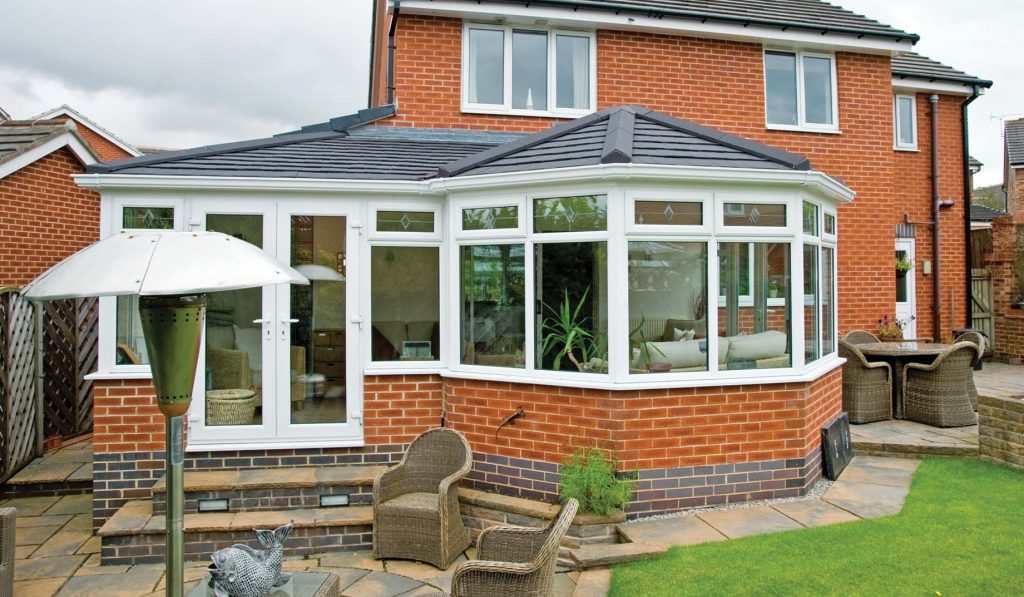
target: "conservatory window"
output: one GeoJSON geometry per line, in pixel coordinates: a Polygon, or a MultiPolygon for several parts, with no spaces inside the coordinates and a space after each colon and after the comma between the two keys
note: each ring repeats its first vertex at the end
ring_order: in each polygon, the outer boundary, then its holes
{"type": "Polygon", "coordinates": [[[534,248],[535,296],[541,312],[540,322],[536,330],[536,369],[607,373],[608,348],[607,343],[608,304],[607,297],[607,244],[602,242],[537,243],[534,248]]]}
{"type": "Polygon", "coordinates": [[[461,362],[465,364],[523,368],[525,364],[525,246],[521,244],[491,244],[487,245],[461,246],[460,252],[461,284],[460,316],[461,326],[460,335],[463,340],[461,350],[461,362]]]}
{"type": "Polygon", "coordinates": [[[707,371],[707,244],[702,242],[633,241],[628,244],[628,264],[630,348],[630,362],[630,373],[707,371]]]}
{"type": "Polygon", "coordinates": [[[440,356],[440,248],[435,246],[406,246],[379,245],[371,247],[371,349],[373,361],[437,361],[440,356]]]}
{"type": "Polygon", "coordinates": [[[728,370],[780,368],[791,367],[789,296],[790,280],[789,243],[767,242],[744,243],[727,242],[719,243],[720,283],[724,290],[724,301],[719,309],[719,328],[724,334],[719,333],[718,352],[719,368],[728,370]],[[740,301],[745,280],[750,286],[751,303],[740,301]],[[769,303],[770,287],[781,289],[773,301],[769,303]],[[743,275],[746,267],[750,267],[750,276],[743,275]]]}

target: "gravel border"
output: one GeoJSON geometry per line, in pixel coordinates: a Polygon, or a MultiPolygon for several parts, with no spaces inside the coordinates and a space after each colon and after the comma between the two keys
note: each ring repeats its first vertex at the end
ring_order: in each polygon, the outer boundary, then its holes
{"type": "Polygon", "coordinates": [[[780,498],[760,500],[715,506],[694,508],[672,513],[639,518],[631,520],[626,523],[654,521],[664,519],[677,518],[717,511],[748,509],[763,506],[770,506],[775,504],[818,500],[833,485],[833,481],[823,478],[813,485],[804,496],[788,498],[780,498]]]}

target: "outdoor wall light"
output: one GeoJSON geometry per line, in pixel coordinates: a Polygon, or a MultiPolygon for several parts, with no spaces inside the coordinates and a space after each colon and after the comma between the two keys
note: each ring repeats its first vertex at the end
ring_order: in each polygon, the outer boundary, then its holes
{"type": "Polygon", "coordinates": [[[181,597],[183,590],[183,418],[191,403],[206,305],[206,293],[285,283],[308,284],[308,279],[247,242],[216,232],[143,231],[119,233],[86,247],[48,270],[23,289],[22,295],[34,301],[101,296],[139,295],[139,309],[159,409],[165,417],[167,510],[166,515],[166,596],[181,597]]]}

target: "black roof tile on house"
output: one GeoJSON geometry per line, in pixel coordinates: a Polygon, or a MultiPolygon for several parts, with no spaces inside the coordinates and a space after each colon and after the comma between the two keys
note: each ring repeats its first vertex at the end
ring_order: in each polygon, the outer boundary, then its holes
{"type": "Polygon", "coordinates": [[[1011,166],[1024,166],[1024,119],[1008,121],[1004,123],[1004,133],[1008,160],[1011,166]]]}
{"type": "Polygon", "coordinates": [[[698,21],[737,24],[744,26],[760,26],[825,33],[835,33],[916,42],[920,38],[915,34],[906,32],[821,0],[473,0],[481,4],[498,3],[597,10],[654,17],[667,17],[698,21]]]}
{"type": "Polygon", "coordinates": [[[891,71],[894,77],[898,79],[905,78],[922,79],[930,81],[968,84],[988,88],[992,86],[993,82],[966,73],[914,52],[908,52],[892,58],[891,63],[891,71]]]}
{"type": "Polygon", "coordinates": [[[604,110],[572,121],[556,125],[547,130],[513,142],[503,144],[442,167],[439,174],[446,177],[527,171],[615,163],[621,163],[738,168],[810,170],[810,163],[806,158],[753,141],[637,106],[624,106],[604,110]]]}

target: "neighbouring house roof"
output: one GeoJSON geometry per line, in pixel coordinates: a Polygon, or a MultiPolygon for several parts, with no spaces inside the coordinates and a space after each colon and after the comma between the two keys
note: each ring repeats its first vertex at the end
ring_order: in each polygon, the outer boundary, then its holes
{"type": "Polygon", "coordinates": [[[446,177],[524,171],[615,163],[625,163],[740,168],[810,170],[810,162],[806,158],[753,141],[637,106],[623,106],[604,110],[573,121],[556,125],[546,131],[497,146],[440,168],[440,175],[446,177]]]}
{"type": "Polygon", "coordinates": [[[972,193],[972,201],[975,203],[990,206],[1006,205],[1006,199],[1007,197],[1004,185],[1001,184],[975,188],[972,193]]]}
{"type": "Polygon", "coordinates": [[[141,151],[129,144],[68,105],[65,104],[36,116],[30,120],[54,119],[64,116],[71,118],[86,126],[94,132],[116,146],[133,156],[143,155],[141,151]]]}
{"type": "Polygon", "coordinates": [[[2,122],[10,120],[11,118],[7,112],[1,107],[0,108],[0,122],[2,122]]]}
{"type": "Polygon", "coordinates": [[[755,25],[825,33],[837,33],[850,35],[917,42],[920,36],[893,27],[829,3],[817,0],[629,0],[475,0],[479,3],[509,3],[533,6],[563,7],[577,10],[582,9],[601,10],[655,17],[668,17],[706,22],[710,21],[745,26],[755,25]]]}
{"type": "Polygon", "coordinates": [[[1024,166],[1024,119],[1008,121],[1004,124],[1004,132],[1008,162],[1011,167],[1019,167],[1024,166]]]}
{"type": "Polygon", "coordinates": [[[144,175],[392,180],[420,180],[431,178],[546,169],[612,163],[661,164],[665,165],[788,170],[810,170],[807,158],[641,107],[628,106],[609,109],[529,135],[479,131],[371,126],[359,126],[350,130],[289,134],[271,138],[155,154],[90,166],[86,172],[144,175]]]}
{"type": "Polygon", "coordinates": [[[981,161],[972,156],[969,156],[969,167],[972,172],[977,172],[981,170],[984,165],[981,161]]]}
{"type": "Polygon", "coordinates": [[[271,138],[209,146],[186,150],[160,153],[95,165],[88,169],[87,173],[110,173],[138,175],[345,179],[382,180],[419,180],[434,176],[438,168],[447,163],[492,147],[494,143],[383,138],[330,131],[311,133],[295,133],[271,138]]]}
{"type": "Polygon", "coordinates": [[[28,121],[8,120],[0,123],[0,179],[63,147],[68,146],[80,161],[87,165],[95,163],[99,158],[95,151],[81,138],[74,123],[60,120],[28,121]]]}
{"type": "Polygon", "coordinates": [[[992,86],[993,82],[966,73],[914,52],[909,52],[891,58],[891,70],[894,77],[900,79],[909,78],[926,80],[930,82],[943,82],[958,83],[988,88],[992,86]]]}
{"type": "Polygon", "coordinates": [[[987,206],[975,203],[971,203],[970,218],[973,221],[990,221],[996,218],[1008,215],[1008,213],[1003,211],[994,209],[987,206]]]}

